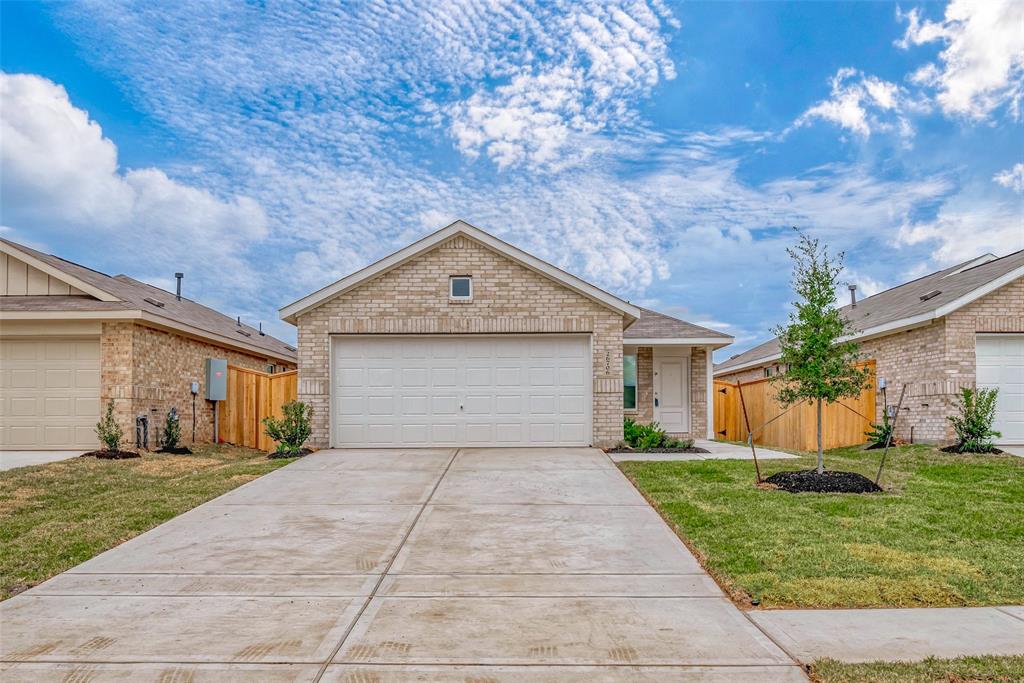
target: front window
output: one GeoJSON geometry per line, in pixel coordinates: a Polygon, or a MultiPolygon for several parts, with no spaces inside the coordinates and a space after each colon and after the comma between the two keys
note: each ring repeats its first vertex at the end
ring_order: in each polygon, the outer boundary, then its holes
{"type": "Polygon", "coordinates": [[[623,356],[623,378],[624,388],[623,392],[624,404],[624,409],[636,409],[637,389],[637,357],[633,354],[627,354],[623,356]]]}
{"type": "Polygon", "coordinates": [[[468,300],[472,299],[472,279],[468,276],[453,276],[449,278],[450,290],[450,299],[455,300],[468,300]]]}

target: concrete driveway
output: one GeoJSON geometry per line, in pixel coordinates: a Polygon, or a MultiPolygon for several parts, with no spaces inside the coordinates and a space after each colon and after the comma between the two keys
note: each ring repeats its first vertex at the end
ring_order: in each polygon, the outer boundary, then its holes
{"type": "Polygon", "coordinates": [[[684,546],[601,450],[581,449],[352,450],[319,452],[218,498],[0,605],[0,676],[6,680],[72,680],[489,681],[805,681],[800,668],[721,594],[684,546]]]}

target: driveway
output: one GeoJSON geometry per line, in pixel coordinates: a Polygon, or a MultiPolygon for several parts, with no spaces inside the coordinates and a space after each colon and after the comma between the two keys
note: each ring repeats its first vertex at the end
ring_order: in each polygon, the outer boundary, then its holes
{"type": "Polygon", "coordinates": [[[75,680],[486,681],[805,681],[796,664],[723,596],[685,547],[600,450],[581,449],[337,450],[316,453],[180,516],[29,591],[0,604],[0,676],[9,681],[67,678],[75,680]]]}

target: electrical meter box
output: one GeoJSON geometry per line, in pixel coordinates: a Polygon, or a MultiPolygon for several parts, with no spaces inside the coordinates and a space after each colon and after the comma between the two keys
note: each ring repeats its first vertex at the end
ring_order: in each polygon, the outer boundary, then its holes
{"type": "Polygon", "coordinates": [[[205,362],[205,366],[206,372],[205,381],[206,392],[205,399],[215,401],[222,401],[227,399],[227,360],[208,358],[205,362]]]}

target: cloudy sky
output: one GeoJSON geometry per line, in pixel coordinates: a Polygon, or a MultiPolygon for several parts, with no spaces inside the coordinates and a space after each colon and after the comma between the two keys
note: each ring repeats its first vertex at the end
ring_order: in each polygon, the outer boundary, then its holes
{"type": "Polygon", "coordinates": [[[734,334],[738,341],[717,360],[751,346],[785,317],[789,294],[786,249],[796,225],[847,253],[847,278],[868,294],[989,250],[1000,255],[1024,248],[1024,3],[1011,1],[904,3],[441,2],[434,5],[393,0],[333,7],[297,2],[1,3],[0,228],[5,236],[103,270],[171,287],[174,270],[184,270],[188,295],[293,340],[294,328],[277,320],[277,308],[460,217],[630,300],[734,334]]]}

